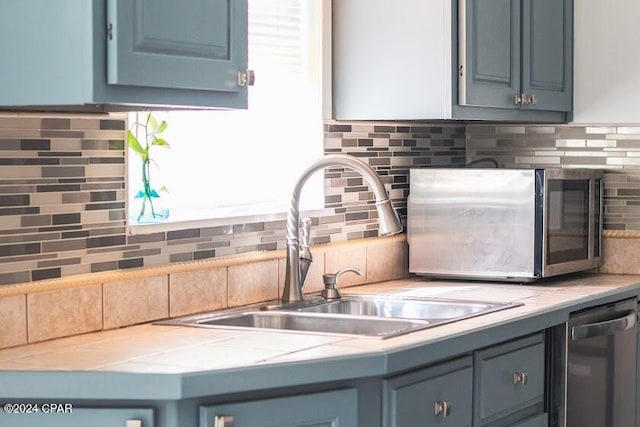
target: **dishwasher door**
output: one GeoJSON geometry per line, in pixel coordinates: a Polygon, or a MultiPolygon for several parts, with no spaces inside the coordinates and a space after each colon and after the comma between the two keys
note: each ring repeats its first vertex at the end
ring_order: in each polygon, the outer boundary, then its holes
{"type": "Polygon", "coordinates": [[[636,408],[636,367],[638,302],[635,298],[577,313],[570,317],[567,330],[567,422],[567,427],[635,427],[636,408]]]}

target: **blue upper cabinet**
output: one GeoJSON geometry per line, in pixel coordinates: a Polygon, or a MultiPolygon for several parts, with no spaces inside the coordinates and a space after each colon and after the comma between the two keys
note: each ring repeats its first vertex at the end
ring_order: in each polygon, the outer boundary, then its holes
{"type": "Polygon", "coordinates": [[[521,31],[520,20],[520,0],[466,0],[466,6],[459,11],[460,38],[459,63],[459,104],[469,106],[514,108],[514,96],[520,92],[520,35],[521,31]]]}
{"type": "Polygon", "coordinates": [[[239,2],[228,0],[189,1],[194,7],[186,7],[185,1],[165,0],[108,0],[107,7],[108,84],[144,87],[164,87],[212,91],[239,92],[237,72],[246,66],[246,47],[239,50],[238,41],[233,38],[230,29],[243,27],[243,16],[235,11],[236,6],[242,8],[239,2]]]}
{"type": "Polygon", "coordinates": [[[97,111],[135,110],[145,108],[247,108],[247,0],[56,0],[3,0],[0,4],[0,54],[3,58],[3,65],[0,69],[0,108],[16,108],[97,111]]]}
{"type": "Polygon", "coordinates": [[[551,122],[567,122],[572,113],[573,0],[339,0],[332,4],[333,45],[332,117],[341,120],[413,120],[434,119],[551,122]]]}
{"type": "Polygon", "coordinates": [[[460,22],[459,69],[459,106],[491,107],[541,111],[571,112],[572,107],[572,21],[573,12],[571,0],[466,0],[459,11],[460,22]]]}
{"type": "Polygon", "coordinates": [[[523,0],[522,43],[522,93],[535,95],[534,102],[524,105],[523,108],[539,110],[572,111],[573,73],[573,2],[569,0],[560,1],[556,0],[523,0]]]}

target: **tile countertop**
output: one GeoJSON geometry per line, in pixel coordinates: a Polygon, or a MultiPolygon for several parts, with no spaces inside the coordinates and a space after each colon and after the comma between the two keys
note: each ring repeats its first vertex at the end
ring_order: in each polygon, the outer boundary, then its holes
{"type": "Polygon", "coordinates": [[[343,289],[343,294],[372,293],[390,293],[414,296],[501,302],[520,302],[525,305],[384,340],[328,335],[250,331],[236,331],[147,324],[66,338],[0,350],[0,397],[46,397],[68,398],[175,399],[293,385],[385,375],[414,366],[423,365],[540,330],[566,321],[572,311],[640,295],[640,275],[577,274],[538,282],[528,286],[474,282],[431,281],[419,278],[404,279],[343,289]],[[97,392],[94,381],[108,380],[114,386],[97,392]]]}

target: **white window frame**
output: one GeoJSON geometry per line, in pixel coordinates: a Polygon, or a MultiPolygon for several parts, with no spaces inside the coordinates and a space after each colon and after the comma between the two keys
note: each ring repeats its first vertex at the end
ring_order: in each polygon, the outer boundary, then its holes
{"type": "MultiPolygon", "coordinates": [[[[194,228],[201,228],[244,223],[279,221],[286,219],[287,212],[266,214],[233,216],[226,217],[167,222],[149,224],[132,224],[127,220],[128,234],[134,235],[194,228]]],[[[320,81],[321,87],[321,105],[322,116],[318,120],[332,119],[333,110],[332,103],[332,24],[331,19],[332,13],[331,0],[321,0],[321,26],[322,30],[321,41],[321,56],[322,60],[320,81]]],[[[333,214],[333,209],[325,208],[302,212],[306,216],[320,216],[333,214]]],[[[130,149],[126,149],[127,163],[138,160],[130,149]]],[[[135,191],[130,184],[127,171],[125,178],[128,192],[135,191]]],[[[126,211],[129,218],[129,196],[127,196],[126,211]]],[[[291,181],[291,189],[295,183],[295,179],[291,181]]]]}

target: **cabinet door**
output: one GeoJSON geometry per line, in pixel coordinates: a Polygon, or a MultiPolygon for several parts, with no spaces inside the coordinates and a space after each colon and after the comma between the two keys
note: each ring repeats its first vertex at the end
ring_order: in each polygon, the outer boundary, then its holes
{"type": "Polygon", "coordinates": [[[232,92],[245,90],[238,85],[238,71],[247,69],[247,0],[107,0],[107,13],[108,40],[107,47],[107,79],[109,84],[142,87],[172,88],[232,92]]]}
{"type": "Polygon", "coordinates": [[[549,424],[548,419],[548,415],[545,413],[527,419],[523,421],[519,422],[512,427],[548,427],[549,424]]]}
{"type": "MultiPolygon", "coordinates": [[[[154,414],[152,408],[124,408],[120,409],[104,408],[80,408],[74,407],[66,411],[63,403],[59,409],[41,404],[37,408],[37,412],[27,413],[8,413],[0,410],[0,426],[23,427],[45,426],[50,427],[154,427],[154,414]]],[[[25,412],[19,408],[15,408],[17,412],[25,412]]],[[[33,405],[26,409],[34,409],[33,405]]]]}
{"type": "Polygon", "coordinates": [[[516,108],[515,97],[520,91],[520,0],[465,0],[459,9],[459,61],[461,69],[459,71],[459,105],[510,108],[516,108]]]}
{"type": "Polygon", "coordinates": [[[523,36],[522,51],[522,93],[535,95],[536,102],[524,106],[522,108],[553,111],[571,111],[572,105],[572,47],[573,33],[572,28],[573,4],[571,0],[523,0],[523,15],[522,32],[523,36]]]}
{"type": "Polygon", "coordinates": [[[221,405],[200,407],[200,422],[199,427],[212,427],[220,425],[238,427],[357,427],[357,391],[352,389],[318,393],[297,396],[221,405]],[[222,418],[226,417],[226,424],[222,423],[222,418]],[[215,424],[217,416],[220,424],[215,424]]]}
{"type": "Polygon", "coordinates": [[[475,425],[486,425],[513,415],[517,413],[524,414],[528,411],[534,412],[543,410],[543,404],[545,385],[545,355],[543,335],[539,334],[532,336],[475,352],[474,357],[475,376],[474,389],[475,397],[474,401],[475,425]]]}
{"type": "Polygon", "coordinates": [[[449,363],[413,373],[400,376],[384,382],[384,409],[383,414],[385,427],[408,427],[441,426],[462,427],[471,426],[472,412],[472,369],[470,356],[449,363]]]}

